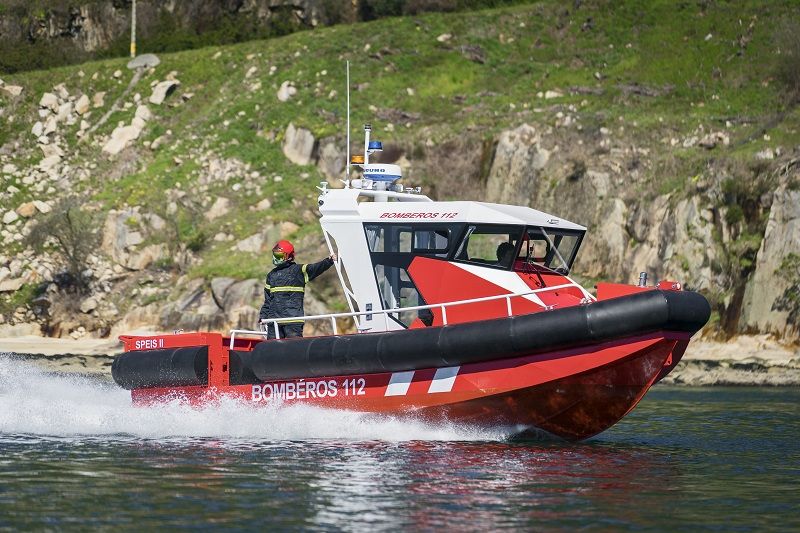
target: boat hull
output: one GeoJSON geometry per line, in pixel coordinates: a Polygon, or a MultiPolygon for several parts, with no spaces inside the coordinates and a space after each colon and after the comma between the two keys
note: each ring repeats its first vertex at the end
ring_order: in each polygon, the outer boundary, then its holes
{"type": "Polygon", "coordinates": [[[689,339],[689,333],[661,331],[588,346],[455,366],[404,371],[341,375],[268,381],[241,385],[203,385],[139,388],[131,391],[133,401],[139,405],[176,400],[202,405],[230,396],[253,406],[301,403],[325,408],[342,409],[412,418],[435,423],[447,422],[484,427],[509,427],[518,432],[537,429],[567,440],[581,440],[597,434],[612,426],[636,406],[649,388],[682,353],[689,339]]]}

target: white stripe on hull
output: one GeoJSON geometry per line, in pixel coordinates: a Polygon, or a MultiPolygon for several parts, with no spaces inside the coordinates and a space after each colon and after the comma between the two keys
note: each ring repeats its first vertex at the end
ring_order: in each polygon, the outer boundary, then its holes
{"type": "Polygon", "coordinates": [[[415,371],[408,371],[404,372],[394,372],[391,377],[384,396],[395,396],[406,395],[407,393],[414,375],[415,371]]]}
{"type": "Polygon", "coordinates": [[[457,375],[460,369],[460,366],[451,367],[438,368],[428,390],[428,393],[450,392],[452,389],[457,375]]]}

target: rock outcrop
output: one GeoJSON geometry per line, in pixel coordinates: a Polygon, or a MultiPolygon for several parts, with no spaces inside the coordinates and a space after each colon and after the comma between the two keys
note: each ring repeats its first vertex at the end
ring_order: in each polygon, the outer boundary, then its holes
{"type": "Polygon", "coordinates": [[[526,123],[515,129],[501,133],[495,151],[493,163],[489,175],[487,185],[487,194],[491,201],[500,203],[527,204],[535,198],[539,186],[538,179],[538,173],[546,166],[550,156],[549,151],[543,148],[540,143],[540,138],[535,128],[526,123]]]}
{"type": "Polygon", "coordinates": [[[176,80],[166,80],[156,84],[149,99],[149,102],[155,105],[161,105],[167,97],[175,91],[180,84],[180,82],[176,80]]]}
{"type": "Polygon", "coordinates": [[[255,328],[258,320],[258,311],[263,301],[263,281],[253,279],[238,281],[228,278],[214,278],[208,288],[202,280],[193,280],[186,285],[177,301],[163,308],[160,318],[160,326],[165,329],[180,329],[200,331],[209,330],[219,331],[233,328],[250,329],[255,328]]]}
{"type": "Polygon", "coordinates": [[[292,162],[299,165],[307,165],[311,163],[315,155],[316,145],[316,141],[312,133],[308,130],[300,127],[296,127],[293,123],[290,123],[286,130],[283,146],[283,153],[292,162]]]}
{"type": "MultiPolygon", "coordinates": [[[[613,152],[592,159],[593,169],[577,168],[573,160],[583,156],[571,137],[561,145],[555,135],[543,136],[535,127],[525,124],[500,133],[494,149],[486,185],[486,197],[493,202],[527,205],[555,215],[570,213],[570,220],[587,226],[588,232],[575,268],[577,275],[634,283],[640,271],[648,272],[651,280],[678,279],[689,289],[705,291],[712,296],[730,290],[734,283],[731,273],[722,267],[727,259],[726,250],[732,243],[733,230],[725,220],[725,206],[718,207],[720,194],[704,183],[699,194],[684,195],[673,193],[648,198],[633,194],[624,187],[632,178],[621,170],[623,164],[613,152]]],[[[765,203],[771,206],[754,273],[748,282],[737,332],[770,332],[790,341],[800,338],[800,311],[787,304],[787,294],[798,281],[778,273],[781,265],[791,251],[800,256],[800,193],[783,185],[765,203]]],[[[729,306],[731,296],[724,296],[723,305],[729,306]]],[[[710,137],[725,143],[721,135],[715,134],[710,137]]]]}
{"type": "Polygon", "coordinates": [[[161,218],[153,214],[140,214],[139,209],[129,209],[120,211],[110,211],[107,216],[102,235],[102,250],[116,263],[127,269],[136,271],[144,269],[153,263],[166,257],[169,251],[167,245],[161,242],[148,244],[145,242],[148,237],[156,235],[164,229],[165,223],[161,218]]]}
{"type": "Polygon", "coordinates": [[[755,271],[747,287],[744,301],[742,321],[746,328],[761,332],[772,332],[783,338],[797,338],[800,334],[799,313],[781,305],[781,299],[794,285],[797,292],[800,279],[792,278],[791,272],[785,272],[787,266],[783,264],[791,252],[800,257],[800,191],[782,187],[773,193],[772,205],[764,237],[757,257],[755,271]]]}
{"type": "Polygon", "coordinates": [[[109,139],[103,147],[102,151],[110,155],[116,155],[126,148],[131,143],[138,138],[141,133],[141,128],[134,125],[128,125],[115,128],[112,133],[109,139]]]}
{"type": "Polygon", "coordinates": [[[335,139],[328,138],[320,141],[319,155],[317,164],[320,170],[323,174],[330,185],[337,186],[341,183],[340,179],[344,178],[344,174],[346,161],[346,154],[340,148],[341,143],[337,143],[335,139]]]}

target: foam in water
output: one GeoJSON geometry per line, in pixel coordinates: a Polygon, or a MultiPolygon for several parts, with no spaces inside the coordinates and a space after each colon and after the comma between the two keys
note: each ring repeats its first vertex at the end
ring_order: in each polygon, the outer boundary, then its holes
{"type": "Polygon", "coordinates": [[[110,384],[102,383],[80,376],[58,375],[44,372],[31,364],[7,354],[0,354],[0,434],[29,434],[46,436],[109,435],[127,435],[144,438],[193,437],[221,437],[272,440],[330,439],[403,441],[416,440],[496,440],[506,437],[503,433],[456,426],[434,426],[418,422],[353,412],[328,410],[305,405],[254,407],[229,399],[204,408],[195,408],[176,402],[146,408],[132,406],[129,392],[110,384]]]}

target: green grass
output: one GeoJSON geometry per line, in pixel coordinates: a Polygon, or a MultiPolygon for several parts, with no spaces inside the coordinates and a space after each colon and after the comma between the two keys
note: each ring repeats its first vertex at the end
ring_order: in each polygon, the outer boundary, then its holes
{"type": "Polygon", "coordinates": [[[8,316],[13,314],[18,307],[27,308],[34,299],[40,294],[42,290],[38,283],[29,283],[24,285],[19,289],[12,293],[0,296],[0,315],[8,316]]]}

